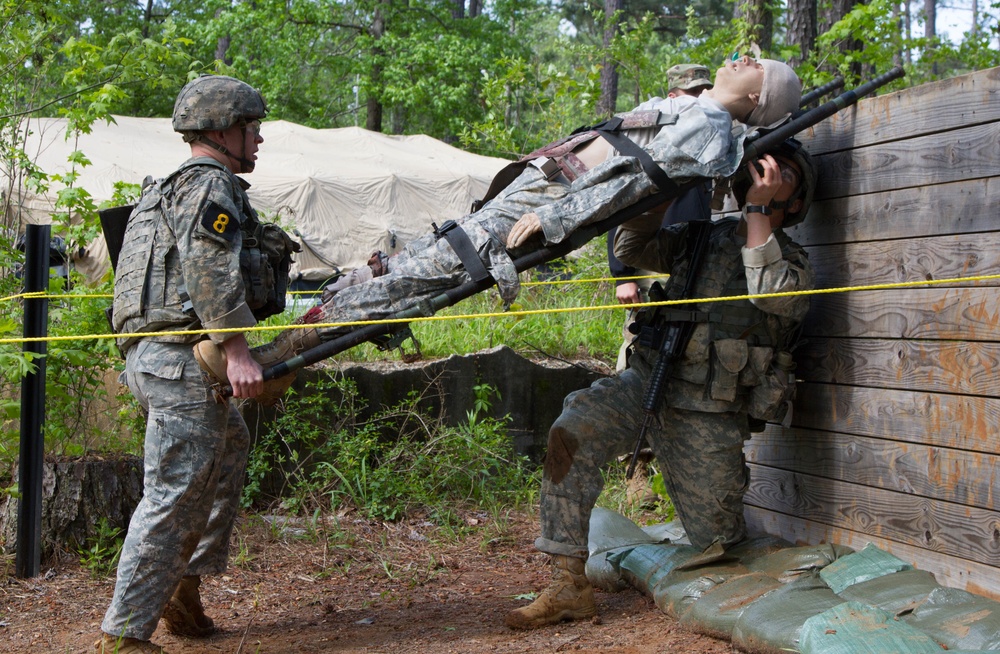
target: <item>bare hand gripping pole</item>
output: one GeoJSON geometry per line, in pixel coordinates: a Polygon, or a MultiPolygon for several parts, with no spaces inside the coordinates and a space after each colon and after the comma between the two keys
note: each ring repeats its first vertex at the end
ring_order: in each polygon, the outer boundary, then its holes
{"type": "MultiPolygon", "coordinates": [[[[701,182],[701,177],[678,184],[675,188],[652,195],[600,221],[577,229],[562,243],[542,248],[513,261],[518,272],[522,272],[565,255],[608,230],[674,199],[701,182]]],[[[905,74],[901,67],[897,67],[887,73],[812,110],[746,144],[743,164],[755,160],[793,135],[814,125],[840,110],[856,103],[859,99],[905,74]]],[[[278,378],[333,356],[374,338],[397,331],[405,322],[365,325],[264,370],[264,380],[278,378]]],[[[492,278],[477,282],[468,282],[393,315],[391,319],[404,321],[429,315],[494,286],[492,278]]],[[[224,396],[232,395],[229,387],[221,389],[224,396]]]]}

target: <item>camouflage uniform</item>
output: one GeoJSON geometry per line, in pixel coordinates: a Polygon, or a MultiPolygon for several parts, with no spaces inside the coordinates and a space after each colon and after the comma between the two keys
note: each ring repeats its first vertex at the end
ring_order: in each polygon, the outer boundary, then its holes
{"type": "MultiPolygon", "coordinates": [[[[124,381],[147,412],[144,470],[144,495],[133,515],[122,552],[113,599],[102,624],[103,632],[148,641],[182,576],[218,573],[226,569],[230,537],[242,488],[249,447],[249,430],[233,403],[218,404],[195,359],[190,344],[203,337],[161,335],[156,332],[208,328],[247,328],[257,323],[247,305],[239,269],[240,223],[255,215],[240,180],[212,158],[189,159],[168,181],[148,186],[131,217],[117,268],[113,317],[117,332],[152,332],[143,338],[118,339],[126,358],[124,381]],[[184,308],[187,296],[193,308],[184,308]]],[[[219,343],[231,334],[211,334],[212,339],[219,343]]]]}
{"type": "MultiPolygon", "coordinates": [[[[743,454],[743,441],[749,437],[746,406],[756,372],[750,370],[754,355],[785,346],[808,309],[808,296],[700,303],[695,308],[710,315],[711,321],[698,323],[685,352],[671,370],[661,407],[647,438],[662,468],[667,490],[694,546],[704,549],[718,539],[726,547],[746,537],[742,500],[749,480],[743,454]],[[744,356],[727,356],[738,349],[744,356]]],[[[550,554],[586,558],[590,513],[603,487],[601,468],[614,457],[632,450],[643,418],[642,401],[656,352],[637,345],[627,370],[567,396],[562,413],[550,430],[541,499],[541,535],[535,547],[550,554]]],[[[715,297],[812,289],[814,277],[804,251],[779,230],[759,248],[745,248],[745,238],[736,234],[738,220],[726,219],[713,225],[709,248],[692,296],[715,297]]],[[[671,273],[667,297],[676,298],[687,274],[686,222],[657,232],[659,220],[651,218],[639,229],[635,220],[619,229],[614,253],[633,266],[671,273]]]]}
{"type": "MultiPolygon", "coordinates": [[[[540,217],[544,244],[558,244],[579,227],[605,218],[656,192],[656,188],[635,157],[612,156],[571,182],[561,174],[548,181],[540,170],[531,166],[479,211],[457,220],[495,280],[502,298],[509,305],[519,292],[518,276],[511,260],[539,246],[537,236],[509,253],[505,247],[511,228],[524,213],[534,212],[540,217]]],[[[637,110],[659,109],[663,114],[676,114],[679,120],[673,125],[628,130],[627,136],[644,148],[672,179],[683,180],[694,177],[724,177],[734,173],[742,157],[742,132],[734,137],[731,116],[720,104],[708,98],[681,97],[664,99],[656,98],[640,105],[637,110]]],[[[371,281],[343,289],[322,305],[318,322],[346,322],[382,319],[472,279],[447,241],[432,234],[410,243],[401,253],[389,260],[388,273],[371,281]]],[[[325,340],[337,336],[341,329],[318,329],[325,340]]]]}

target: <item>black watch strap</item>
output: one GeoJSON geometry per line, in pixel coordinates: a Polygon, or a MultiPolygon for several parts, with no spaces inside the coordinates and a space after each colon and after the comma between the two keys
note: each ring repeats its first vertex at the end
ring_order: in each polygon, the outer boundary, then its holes
{"type": "Polygon", "coordinates": [[[749,204],[745,206],[745,211],[747,214],[752,213],[760,213],[767,216],[773,213],[772,209],[768,206],[764,205],[751,205],[749,204]]]}

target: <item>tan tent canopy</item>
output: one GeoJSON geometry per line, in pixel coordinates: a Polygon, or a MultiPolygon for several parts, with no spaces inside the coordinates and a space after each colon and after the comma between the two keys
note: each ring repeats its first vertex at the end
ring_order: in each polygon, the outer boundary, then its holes
{"type": "MultiPolygon", "coordinates": [[[[295,231],[304,251],[296,256],[296,271],[303,279],[321,281],[340,269],[350,269],[363,264],[375,248],[393,254],[415,238],[430,231],[432,222],[439,224],[467,213],[472,202],[483,195],[494,174],[508,162],[504,160],[470,154],[427,136],[390,136],[358,128],[314,129],[283,121],[265,121],[262,131],[263,141],[256,170],[244,178],[252,184],[248,194],[265,219],[277,221],[290,232],[295,231]]],[[[67,172],[69,153],[80,149],[93,164],[81,170],[78,183],[99,202],[112,198],[116,180],[139,184],[145,176],[164,177],[189,156],[189,148],[172,129],[170,119],[115,117],[116,124],[96,124],[91,134],[81,135],[77,142],[65,140],[66,122],[62,119],[40,119],[31,123],[32,134],[25,151],[48,174],[67,172]]],[[[31,222],[48,222],[59,186],[55,184],[44,197],[23,198],[31,222]]],[[[77,267],[94,280],[108,269],[105,244],[93,243],[89,254],[98,261],[81,261],[77,267]]]]}

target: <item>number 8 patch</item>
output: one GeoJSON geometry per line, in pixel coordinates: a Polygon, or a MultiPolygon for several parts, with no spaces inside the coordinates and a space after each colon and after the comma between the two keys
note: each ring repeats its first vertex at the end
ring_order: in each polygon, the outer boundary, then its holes
{"type": "Polygon", "coordinates": [[[228,210],[214,202],[210,202],[207,207],[201,219],[201,225],[212,234],[220,236],[229,241],[234,240],[239,230],[239,222],[237,218],[231,214],[228,210]]]}

